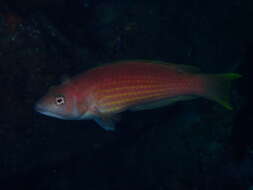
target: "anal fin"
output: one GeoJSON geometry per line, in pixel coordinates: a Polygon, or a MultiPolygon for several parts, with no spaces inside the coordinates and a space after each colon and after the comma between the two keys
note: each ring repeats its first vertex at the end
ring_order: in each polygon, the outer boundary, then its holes
{"type": "Polygon", "coordinates": [[[197,98],[196,96],[192,96],[188,95],[189,96],[178,96],[174,97],[161,100],[157,100],[157,101],[150,102],[143,104],[135,106],[129,109],[132,111],[149,110],[158,108],[166,106],[177,102],[182,101],[191,100],[197,98]]]}

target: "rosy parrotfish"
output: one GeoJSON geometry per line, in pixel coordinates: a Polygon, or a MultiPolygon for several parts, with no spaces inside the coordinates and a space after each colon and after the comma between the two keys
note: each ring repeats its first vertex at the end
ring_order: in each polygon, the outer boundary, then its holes
{"type": "Polygon", "coordinates": [[[73,120],[93,119],[105,130],[115,130],[115,117],[121,112],[128,110],[136,111],[141,110],[145,110],[157,108],[181,101],[202,97],[217,102],[227,109],[232,110],[229,98],[231,83],[233,80],[242,76],[236,73],[212,74],[208,74],[202,73],[196,66],[168,63],[159,61],[143,60],[131,60],[127,61],[121,61],[103,65],[94,68],[75,76],[59,85],[50,89],[49,92],[36,103],[35,109],[42,114],[60,119],[73,120]]]}

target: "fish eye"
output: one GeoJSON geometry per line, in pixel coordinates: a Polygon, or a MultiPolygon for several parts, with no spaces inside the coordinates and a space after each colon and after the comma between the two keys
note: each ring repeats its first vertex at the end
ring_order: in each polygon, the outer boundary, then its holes
{"type": "Polygon", "coordinates": [[[65,103],[65,99],[64,96],[60,95],[58,96],[56,96],[55,99],[56,105],[63,105],[65,103]]]}

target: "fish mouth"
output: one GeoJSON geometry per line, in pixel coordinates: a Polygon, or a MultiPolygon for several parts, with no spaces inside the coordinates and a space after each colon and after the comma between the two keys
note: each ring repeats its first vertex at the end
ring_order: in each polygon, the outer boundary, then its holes
{"type": "Polygon", "coordinates": [[[35,111],[36,111],[42,114],[45,112],[47,112],[47,110],[42,106],[40,105],[42,104],[36,104],[34,107],[35,111]]]}
{"type": "Polygon", "coordinates": [[[37,111],[39,113],[47,116],[56,118],[61,119],[65,119],[65,118],[58,114],[56,114],[52,112],[49,111],[39,104],[36,104],[35,107],[35,111],[37,111]]]}

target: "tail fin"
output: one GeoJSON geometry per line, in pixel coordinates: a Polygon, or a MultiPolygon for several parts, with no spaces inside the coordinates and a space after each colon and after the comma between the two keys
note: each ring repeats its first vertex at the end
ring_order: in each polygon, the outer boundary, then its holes
{"type": "Polygon", "coordinates": [[[233,108],[230,102],[230,94],[232,81],[234,80],[243,77],[239,74],[235,73],[226,73],[224,74],[213,74],[207,75],[205,76],[206,80],[205,87],[206,85],[206,91],[207,89],[206,95],[209,99],[213,100],[220,104],[229,110],[233,110],[233,108]]]}

